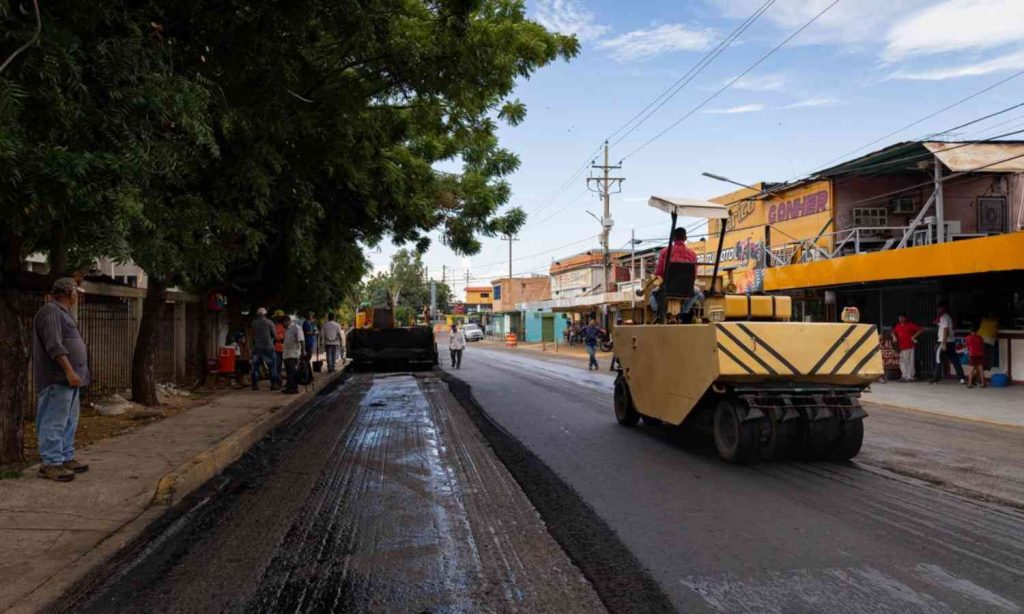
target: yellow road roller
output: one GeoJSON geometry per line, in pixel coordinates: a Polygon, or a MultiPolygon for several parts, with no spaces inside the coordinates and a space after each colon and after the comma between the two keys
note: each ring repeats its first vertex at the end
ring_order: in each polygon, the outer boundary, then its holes
{"type": "MultiPolygon", "coordinates": [[[[785,296],[725,294],[718,272],[726,226],[722,222],[712,276],[698,279],[696,263],[669,261],[661,277],[644,284],[644,302],[648,307],[642,324],[616,325],[613,335],[617,372],[614,393],[614,411],[619,424],[632,427],[640,420],[711,431],[720,457],[733,462],[795,458],[819,460],[849,460],[859,452],[863,439],[863,420],[867,415],[859,403],[860,392],[884,373],[876,327],[851,321],[832,323],[791,322],[791,300],[785,296]],[[693,300],[703,285],[704,301],[693,300]]],[[[671,215],[670,254],[678,216],[726,220],[729,208],[708,201],[654,196],[648,204],[671,215]]]]}

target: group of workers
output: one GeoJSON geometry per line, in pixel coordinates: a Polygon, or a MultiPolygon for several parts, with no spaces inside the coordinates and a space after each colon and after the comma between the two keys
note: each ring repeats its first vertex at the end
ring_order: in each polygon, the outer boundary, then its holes
{"type": "Polygon", "coordinates": [[[336,371],[339,361],[344,362],[345,332],[335,318],[334,313],[328,313],[327,320],[321,327],[317,324],[315,312],[309,312],[305,321],[289,316],[282,310],[276,310],[271,318],[267,318],[267,310],[262,307],[256,310],[257,315],[252,324],[254,339],[251,364],[251,389],[259,390],[259,380],[264,367],[269,374],[271,390],[281,389],[282,382],[281,371],[283,366],[286,376],[282,393],[296,394],[301,380],[310,372],[309,362],[318,350],[318,342],[320,338],[326,351],[328,372],[336,371]]]}

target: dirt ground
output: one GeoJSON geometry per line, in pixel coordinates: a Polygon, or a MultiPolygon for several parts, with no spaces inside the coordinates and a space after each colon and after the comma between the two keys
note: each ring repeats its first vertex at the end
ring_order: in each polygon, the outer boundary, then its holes
{"type": "MultiPolygon", "coordinates": [[[[199,390],[187,396],[170,396],[159,407],[147,408],[133,405],[133,409],[123,414],[114,416],[104,416],[99,414],[93,404],[94,398],[82,404],[78,428],[75,441],[76,449],[81,449],[104,439],[115,437],[206,403],[225,391],[199,390]]],[[[33,416],[26,419],[25,426],[25,441],[26,463],[0,465],[0,479],[20,477],[20,473],[26,468],[40,462],[37,446],[37,434],[33,416]]]]}

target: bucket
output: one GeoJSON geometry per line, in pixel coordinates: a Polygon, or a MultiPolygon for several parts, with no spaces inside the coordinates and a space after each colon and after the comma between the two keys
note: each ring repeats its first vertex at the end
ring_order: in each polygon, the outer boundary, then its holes
{"type": "Polygon", "coordinates": [[[316,361],[312,361],[312,368],[314,372],[319,373],[321,372],[323,364],[323,360],[314,360],[316,361]]]}
{"type": "Polygon", "coordinates": [[[218,369],[220,373],[233,373],[235,370],[236,355],[233,347],[226,346],[222,346],[219,351],[218,362],[218,369]]]}
{"type": "Polygon", "coordinates": [[[1005,373],[995,373],[991,375],[990,382],[991,386],[996,387],[1004,387],[1008,386],[1009,382],[1009,376],[1005,373]]]}

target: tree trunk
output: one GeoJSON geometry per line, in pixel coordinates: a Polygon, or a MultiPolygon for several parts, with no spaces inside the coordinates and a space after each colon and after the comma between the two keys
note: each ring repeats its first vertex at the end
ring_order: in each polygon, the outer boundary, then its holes
{"type": "Polygon", "coordinates": [[[66,232],[62,223],[58,221],[54,221],[51,226],[51,240],[49,257],[50,271],[50,278],[55,279],[64,276],[67,272],[68,265],[67,258],[66,232]]]}
{"type": "Polygon", "coordinates": [[[10,299],[14,290],[0,290],[0,464],[24,462],[24,411],[27,401],[27,371],[28,351],[16,309],[10,299]]]}
{"type": "Polygon", "coordinates": [[[151,276],[148,281],[147,293],[144,299],[142,315],[132,361],[131,384],[133,401],[148,406],[158,406],[158,401],[153,370],[158,343],[160,323],[166,304],[166,293],[167,283],[163,280],[151,276]]]}

